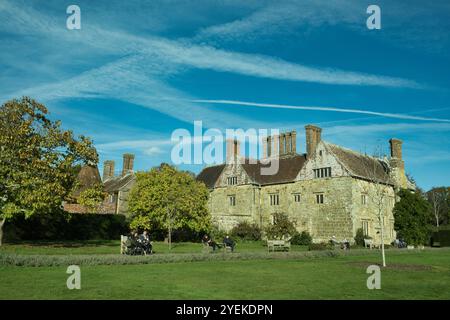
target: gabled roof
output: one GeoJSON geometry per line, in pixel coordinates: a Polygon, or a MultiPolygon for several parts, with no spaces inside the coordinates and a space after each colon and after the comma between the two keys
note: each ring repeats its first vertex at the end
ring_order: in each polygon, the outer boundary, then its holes
{"type": "Polygon", "coordinates": [[[109,179],[104,182],[104,191],[108,193],[111,193],[119,191],[135,178],[135,174],[133,173],[128,173],[127,175],[114,177],[109,179]]]}
{"type": "Polygon", "coordinates": [[[196,179],[202,182],[210,189],[214,188],[216,182],[225,167],[225,163],[220,165],[212,166],[204,168],[198,175],[196,179]]]}
{"type": "Polygon", "coordinates": [[[390,166],[386,161],[366,155],[326,142],[324,142],[326,147],[349,172],[352,176],[366,179],[372,181],[376,181],[389,184],[393,184],[389,176],[390,170],[390,166]]]}
{"type": "Polygon", "coordinates": [[[73,191],[72,196],[77,197],[81,194],[80,193],[98,183],[101,183],[101,180],[99,172],[97,166],[84,165],[80,169],[77,175],[77,181],[78,185],[76,189],[76,190],[73,191]]]}

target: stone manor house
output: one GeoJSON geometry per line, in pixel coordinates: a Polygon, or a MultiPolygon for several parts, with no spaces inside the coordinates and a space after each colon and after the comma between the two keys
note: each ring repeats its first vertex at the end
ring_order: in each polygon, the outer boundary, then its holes
{"type": "Polygon", "coordinates": [[[96,211],[96,213],[111,214],[127,214],[128,210],[128,200],[129,194],[136,180],[136,176],[133,167],[135,155],[127,153],[123,155],[123,161],[122,170],[116,174],[115,167],[115,162],[111,160],[104,161],[103,168],[103,176],[101,179],[97,166],[92,166],[86,165],[81,168],[77,175],[78,185],[72,196],[72,201],[67,201],[63,203],[64,210],[73,213],[88,213],[88,209],[77,203],[77,198],[81,192],[91,187],[96,184],[102,184],[106,196],[103,202],[96,211]]]}
{"type": "Polygon", "coordinates": [[[401,188],[415,190],[415,185],[406,178],[402,152],[402,140],[390,139],[390,157],[378,158],[359,153],[325,141],[321,139],[321,128],[311,125],[306,125],[306,154],[296,153],[296,130],[275,136],[269,136],[264,139],[264,159],[279,159],[279,171],[273,175],[261,175],[261,168],[266,164],[259,162],[253,164],[240,154],[240,141],[227,141],[227,160],[225,164],[217,165],[204,168],[196,178],[201,181],[210,189],[209,208],[215,224],[221,229],[228,230],[242,221],[258,224],[262,228],[273,222],[273,214],[279,212],[287,214],[294,223],[299,232],[306,231],[310,233],[314,242],[325,242],[334,236],[339,240],[353,241],[357,231],[360,227],[365,234],[372,237],[376,243],[380,243],[380,216],[383,216],[385,244],[391,243],[395,238],[393,208],[396,201],[396,192],[401,188]]]}

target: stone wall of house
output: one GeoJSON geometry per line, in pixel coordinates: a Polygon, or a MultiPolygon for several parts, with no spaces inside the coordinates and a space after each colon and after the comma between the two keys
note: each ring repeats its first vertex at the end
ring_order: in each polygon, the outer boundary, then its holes
{"type": "Polygon", "coordinates": [[[228,182],[227,178],[232,177],[237,177],[237,185],[244,185],[249,183],[250,182],[246,172],[244,170],[239,162],[235,162],[237,163],[231,163],[225,167],[218,179],[216,183],[216,187],[228,187],[228,182]]]}
{"type": "Polygon", "coordinates": [[[117,202],[118,210],[117,210],[119,214],[127,215],[128,213],[128,201],[130,193],[130,192],[136,181],[136,179],[132,179],[128,184],[121,188],[119,192],[118,193],[118,198],[117,202]]]}
{"type": "Polygon", "coordinates": [[[318,169],[327,167],[331,167],[331,177],[337,177],[350,176],[349,172],[339,163],[334,155],[328,150],[323,142],[321,142],[317,145],[317,149],[313,157],[308,160],[300,171],[298,175],[296,180],[305,180],[314,179],[314,169],[318,169]]]}
{"type": "Polygon", "coordinates": [[[349,171],[336,157],[323,142],[319,142],[314,153],[298,174],[294,182],[260,186],[250,185],[251,180],[239,164],[229,164],[223,171],[217,182],[216,187],[211,193],[209,205],[213,220],[221,229],[229,230],[238,223],[242,221],[249,221],[257,224],[263,229],[269,224],[273,223],[273,215],[278,212],[286,213],[294,223],[298,231],[308,231],[312,236],[314,242],[328,242],[334,235],[339,242],[346,239],[353,243],[358,229],[364,226],[369,236],[373,238],[375,243],[380,243],[380,236],[379,207],[384,216],[384,242],[389,245],[395,238],[393,211],[395,201],[395,192],[393,186],[381,185],[352,177],[349,171]],[[314,169],[331,168],[331,177],[315,177],[314,169]],[[227,178],[236,175],[238,184],[234,186],[229,186],[227,178]],[[236,206],[231,206],[229,196],[235,196],[236,206]],[[277,203],[271,203],[271,197],[277,196],[277,203]],[[318,194],[323,196],[323,203],[317,199],[318,194]]]}
{"type": "Polygon", "coordinates": [[[213,222],[221,229],[228,231],[241,222],[255,223],[259,224],[259,220],[257,216],[257,212],[259,200],[259,189],[251,185],[238,185],[234,186],[224,187],[214,189],[210,194],[208,204],[212,217],[213,222]],[[234,206],[230,204],[230,197],[234,195],[236,200],[234,206]]]}
{"type": "Polygon", "coordinates": [[[379,194],[383,193],[382,211],[384,215],[385,244],[389,244],[395,239],[394,222],[392,210],[395,203],[395,196],[394,189],[389,186],[378,186],[366,181],[346,176],[338,177],[302,180],[290,183],[263,186],[260,190],[257,186],[247,185],[232,186],[213,189],[209,201],[209,207],[214,222],[220,229],[229,230],[239,222],[246,221],[257,224],[264,229],[268,224],[273,223],[273,215],[277,212],[286,213],[294,223],[298,231],[308,231],[312,236],[314,242],[328,242],[334,235],[339,242],[346,239],[353,243],[358,228],[362,228],[362,221],[368,221],[368,235],[372,237],[376,243],[380,243],[380,226],[378,218],[378,204],[379,194]],[[279,195],[279,205],[271,204],[270,195],[279,195]],[[236,205],[231,207],[228,196],[236,196],[236,205]],[[317,194],[323,194],[324,203],[318,203],[317,194]],[[295,201],[295,195],[300,195],[300,202],[295,201]],[[366,199],[363,203],[362,195],[366,195],[366,199]]]}
{"type": "Polygon", "coordinates": [[[265,227],[268,223],[272,223],[272,216],[276,212],[286,213],[294,223],[298,231],[308,231],[312,236],[314,242],[320,242],[327,241],[333,236],[342,240],[346,238],[350,240],[353,234],[353,227],[351,217],[351,178],[347,177],[329,178],[303,180],[293,183],[281,184],[262,187],[262,203],[261,210],[265,227]],[[279,194],[279,205],[273,205],[270,201],[270,195],[279,194]],[[323,195],[323,203],[317,203],[317,195],[323,195]],[[300,201],[295,201],[296,195],[300,197],[300,201]]]}
{"type": "Polygon", "coordinates": [[[380,211],[383,216],[384,224],[384,240],[385,244],[390,244],[396,237],[396,233],[394,229],[394,221],[393,210],[396,200],[394,187],[380,184],[376,184],[363,180],[357,179],[353,179],[352,184],[352,218],[354,225],[354,233],[356,234],[357,229],[362,228],[364,220],[367,224],[368,228],[368,235],[373,238],[375,243],[380,243],[381,237],[380,211]],[[364,196],[366,200],[362,200],[364,196]]]}

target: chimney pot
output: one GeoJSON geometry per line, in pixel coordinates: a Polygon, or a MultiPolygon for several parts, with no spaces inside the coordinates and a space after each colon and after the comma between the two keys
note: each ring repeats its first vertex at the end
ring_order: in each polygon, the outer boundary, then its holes
{"type": "Polygon", "coordinates": [[[104,181],[110,178],[114,177],[115,162],[111,160],[105,160],[103,164],[103,181],[104,181]]]}
{"type": "Polygon", "coordinates": [[[402,140],[401,140],[393,138],[389,140],[390,144],[391,157],[394,158],[401,160],[402,160],[402,140]]]}
{"type": "Polygon", "coordinates": [[[123,161],[122,176],[127,175],[125,174],[131,173],[133,172],[134,158],[135,158],[134,154],[133,154],[125,153],[127,154],[123,154],[123,161]]]}
{"type": "Polygon", "coordinates": [[[291,132],[291,149],[292,153],[296,154],[296,132],[295,130],[291,132]]]}
{"type": "Polygon", "coordinates": [[[318,143],[321,141],[321,133],[322,129],[319,127],[312,125],[308,125],[306,126],[305,127],[306,134],[306,138],[307,158],[311,157],[314,153],[318,143]]]}
{"type": "Polygon", "coordinates": [[[240,154],[240,141],[236,139],[227,139],[226,142],[226,152],[227,160],[226,158],[227,163],[236,161],[238,157],[240,154]]]}

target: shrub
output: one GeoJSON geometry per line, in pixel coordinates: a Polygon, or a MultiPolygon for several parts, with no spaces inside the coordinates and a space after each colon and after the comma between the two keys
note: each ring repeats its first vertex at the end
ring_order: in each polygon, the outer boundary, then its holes
{"type": "Polygon", "coordinates": [[[437,245],[433,243],[439,243],[439,246],[442,247],[446,247],[450,246],[450,230],[446,229],[445,229],[434,232],[433,231],[431,238],[431,245],[437,245]]]}
{"type": "Polygon", "coordinates": [[[309,245],[312,243],[312,239],[311,235],[307,232],[305,231],[300,232],[302,233],[295,233],[293,237],[291,239],[291,244],[298,245],[309,245]]]}
{"type": "Polygon", "coordinates": [[[255,224],[251,224],[247,222],[241,222],[233,228],[230,233],[231,237],[238,238],[242,240],[255,240],[253,241],[261,240],[261,231],[259,227],[255,224]]]}
{"type": "Polygon", "coordinates": [[[359,246],[364,246],[364,240],[367,239],[373,239],[370,236],[364,235],[363,229],[361,228],[359,228],[356,233],[355,240],[356,245],[359,246]]]}
{"type": "Polygon", "coordinates": [[[228,233],[224,230],[215,225],[214,225],[210,228],[209,232],[209,236],[217,242],[221,242],[223,239],[227,234],[228,233]]]}
{"type": "Polygon", "coordinates": [[[292,237],[297,232],[294,225],[292,221],[290,221],[287,215],[283,213],[274,213],[274,223],[266,228],[266,231],[268,239],[282,239],[285,237],[292,237]]]}
{"type": "Polygon", "coordinates": [[[426,244],[430,234],[430,231],[428,226],[429,218],[431,214],[431,206],[423,196],[418,192],[413,193],[407,190],[401,190],[398,194],[400,197],[400,201],[395,204],[393,211],[395,221],[394,224],[396,230],[399,238],[404,240],[411,245],[421,245],[426,244]]]}

